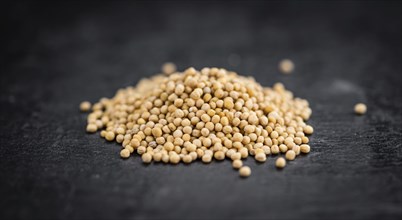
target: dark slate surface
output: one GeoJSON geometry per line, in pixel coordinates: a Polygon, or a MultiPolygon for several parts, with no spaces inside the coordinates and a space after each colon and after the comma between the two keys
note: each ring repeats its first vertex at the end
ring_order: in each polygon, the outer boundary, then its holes
{"type": "Polygon", "coordinates": [[[402,216],[401,83],[401,2],[344,2],[283,2],[225,3],[199,2],[193,5],[183,2],[153,4],[120,2],[113,4],[93,2],[81,3],[9,3],[2,6],[0,109],[0,219],[149,219],[153,218],[281,219],[396,219],[402,216]],[[182,164],[175,166],[156,164],[144,166],[137,155],[125,161],[119,158],[119,145],[107,143],[97,135],[85,134],[85,115],[78,112],[78,104],[83,100],[95,101],[104,96],[111,97],[118,88],[135,84],[141,77],[153,75],[164,61],[176,62],[179,68],[213,66],[225,67],[253,77],[267,87],[280,80],[298,96],[309,100],[313,110],[312,124],[317,132],[311,137],[312,152],[293,161],[282,172],[274,169],[274,158],[269,158],[267,163],[259,165],[249,158],[245,163],[251,166],[253,174],[249,179],[240,179],[227,161],[205,165],[199,162],[186,166],[182,164]],[[277,72],[277,62],[283,58],[291,58],[296,64],[296,72],[288,77],[277,72]],[[368,113],[360,117],[353,115],[353,105],[357,102],[368,103],[368,113]]]}

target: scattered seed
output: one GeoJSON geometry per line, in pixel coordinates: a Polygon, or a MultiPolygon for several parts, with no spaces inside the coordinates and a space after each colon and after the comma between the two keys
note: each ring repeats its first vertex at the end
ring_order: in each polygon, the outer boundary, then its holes
{"type": "Polygon", "coordinates": [[[243,162],[239,159],[235,160],[232,162],[232,164],[233,168],[238,169],[239,169],[243,166],[243,162]]]}
{"type": "Polygon", "coordinates": [[[176,70],[176,65],[174,63],[168,62],[162,65],[162,69],[161,67],[163,73],[168,75],[174,73],[176,70]]]}
{"type": "Polygon", "coordinates": [[[277,168],[284,168],[286,165],[286,161],[283,157],[279,157],[276,161],[275,164],[277,168]]]}
{"type": "Polygon", "coordinates": [[[130,155],[130,151],[127,149],[123,149],[122,151],[121,149],[120,156],[123,158],[128,158],[130,155]]]}
{"type": "Polygon", "coordinates": [[[367,106],[363,103],[359,103],[355,105],[354,110],[356,114],[361,115],[365,114],[367,110],[367,106]]]}
{"type": "Polygon", "coordinates": [[[239,169],[239,173],[241,177],[247,177],[251,175],[251,171],[250,167],[246,166],[244,166],[239,169]]]}
{"type": "Polygon", "coordinates": [[[91,103],[87,101],[84,101],[80,103],[80,110],[83,112],[87,112],[91,110],[91,103]]]}
{"type": "Polygon", "coordinates": [[[296,155],[295,151],[291,150],[290,150],[286,152],[285,156],[287,160],[291,160],[291,161],[295,159],[296,155]]]}
{"type": "Polygon", "coordinates": [[[97,125],[95,124],[88,124],[86,128],[86,131],[90,133],[95,133],[97,130],[97,125]]]}
{"type": "Polygon", "coordinates": [[[279,70],[284,74],[289,74],[293,72],[294,68],[294,64],[291,60],[287,59],[283,59],[285,60],[280,61],[279,66],[279,70]]]}

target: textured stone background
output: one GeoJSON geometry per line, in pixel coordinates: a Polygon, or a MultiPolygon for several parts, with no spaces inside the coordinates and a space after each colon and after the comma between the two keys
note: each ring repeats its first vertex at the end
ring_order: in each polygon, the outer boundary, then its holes
{"type": "Polygon", "coordinates": [[[402,136],[401,1],[372,2],[238,2],[231,3],[198,2],[194,4],[182,2],[154,3],[136,2],[100,3],[96,2],[78,3],[6,3],[1,9],[2,34],[1,38],[0,113],[0,219],[149,219],[153,218],[176,219],[202,218],[237,219],[396,219],[402,216],[402,136]],[[311,122],[316,131],[311,138],[312,152],[293,161],[282,171],[276,171],[272,157],[264,164],[258,164],[249,158],[245,163],[251,166],[253,174],[249,179],[240,179],[228,160],[205,165],[199,162],[187,166],[182,164],[176,166],[157,164],[144,166],[138,156],[125,160],[119,159],[119,145],[106,142],[97,135],[85,134],[85,115],[78,112],[78,104],[83,100],[97,101],[101,96],[111,97],[118,88],[134,84],[142,77],[156,73],[164,61],[174,61],[179,68],[213,66],[229,68],[245,75],[251,75],[267,87],[280,80],[297,96],[310,100],[313,111],[311,122]],[[290,58],[296,63],[296,71],[291,76],[284,76],[277,71],[277,62],[283,58],[290,58]],[[360,117],[353,115],[353,104],[364,101],[368,106],[368,113],[360,117]]]}

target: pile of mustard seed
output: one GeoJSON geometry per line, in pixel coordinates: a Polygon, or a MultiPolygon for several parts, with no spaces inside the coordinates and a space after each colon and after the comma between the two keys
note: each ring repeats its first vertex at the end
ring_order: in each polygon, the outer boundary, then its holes
{"type": "Polygon", "coordinates": [[[220,160],[230,159],[234,169],[239,169],[239,176],[246,177],[252,173],[250,167],[244,165],[242,160],[250,156],[254,157],[256,161],[264,163],[270,155],[284,155],[278,157],[275,163],[277,168],[285,168],[286,160],[291,161],[302,153],[310,153],[309,139],[307,135],[313,134],[313,127],[305,123],[312,114],[308,101],[293,96],[292,92],[286,90],[283,84],[277,83],[272,87],[263,87],[252,78],[239,75],[235,72],[219,68],[204,68],[200,70],[189,68],[182,72],[177,72],[174,64],[170,63],[162,67],[163,73],[142,80],[134,87],[129,87],[118,90],[113,98],[101,98],[99,102],[92,105],[88,102],[81,103],[80,108],[84,112],[92,110],[87,119],[87,132],[92,133],[100,130],[100,136],[109,141],[115,141],[123,146],[119,156],[127,158],[136,153],[140,155],[144,163],[158,162],[176,164],[182,162],[188,164],[200,159],[203,163],[210,163],[213,159],[220,160]]]}

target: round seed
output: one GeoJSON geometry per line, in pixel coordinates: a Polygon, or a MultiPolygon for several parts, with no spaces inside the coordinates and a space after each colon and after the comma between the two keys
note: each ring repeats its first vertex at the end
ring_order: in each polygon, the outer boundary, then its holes
{"type": "Polygon", "coordinates": [[[354,106],[354,110],[356,114],[361,115],[365,114],[367,110],[367,106],[363,103],[359,103],[354,106]]]}
{"type": "Polygon", "coordinates": [[[275,164],[277,168],[284,168],[286,165],[286,161],[283,157],[279,157],[276,161],[275,164]]]}
{"type": "Polygon", "coordinates": [[[301,146],[300,144],[300,150],[302,153],[306,153],[306,154],[310,152],[310,146],[306,144],[302,144],[301,146]]]}
{"type": "Polygon", "coordinates": [[[242,167],[243,166],[243,162],[241,160],[237,159],[238,160],[233,160],[232,164],[233,168],[238,169],[242,167]]]}
{"type": "Polygon", "coordinates": [[[83,101],[82,103],[81,101],[79,108],[80,106],[80,110],[83,112],[87,112],[90,111],[91,107],[91,103],[87,101],[83,101]]]}
{"type": "Polygon", "coordinates": [[[260,152],[255,155],[255,159],[259,162],[265,162],[266,160],[266,154],[262,152],[260,152]]]}
{"type": "Polygon", "coordinates": [[[291,150],[290,150],[286,152],[285,156],[287,160],[291,160],[291,161],[295,159],[296,155],[295,151],[291,150]]]}
{"type": "Polygon", "coordinates": [[[280,61],[279,66],[279,70],[284,74],[289,74],[293,72],[294,68],[294,64],[291,60],[287,59],[283,59],[285,60],[280,61]]]}
{"type": "Polygon", "coordinates": [[[152,160],[152,155],[149,153],[144,153],[144,155],[143,153],[141,157],[143,162],[144,163],[150,163],[152,160]]]}
{"type": "Polygon", "coordinates": [[[96,132],[98,128],[96,124],[88,124],[86,128],[86,131],[89,133],[95,133],[96,132]]]}
{"type": "Polygon", "coordinates": [[[107,132],[105,138],[107,139],[105,140],[112,141],[115,139],[115,133],[111,131],[107,132]]]}
{"type": "Polygon", "coordinates": [[[239,175],[242,177],[247,177],[251,175],[251,171],[250,167],[246,166],[244,166],[240,168],[239,171],[239,175]]]}
{"type": "Polygon", "coordinates": [[[123,158],[128,158],[130,155],[130,151],[127,149],[123,149],[122,151],[121,149],[120,156],[123,158]]]}

